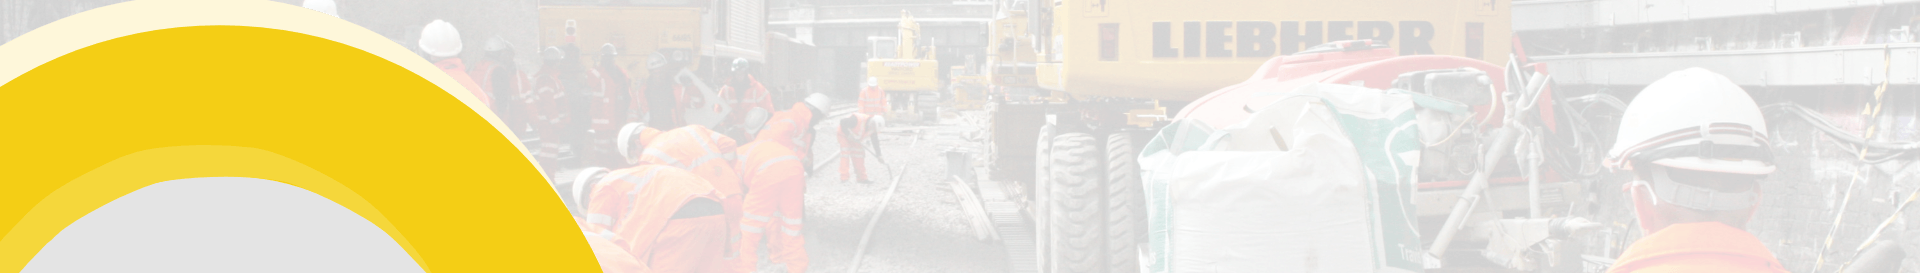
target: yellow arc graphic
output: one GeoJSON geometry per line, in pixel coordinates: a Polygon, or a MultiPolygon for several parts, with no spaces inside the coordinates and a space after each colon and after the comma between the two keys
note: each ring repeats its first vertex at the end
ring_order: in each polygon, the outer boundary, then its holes
{"type": "Polygon", "coordinates": [[[381,228],[428,271],[464,272],[469,271],[564,272],[599,270],[578,228],[522,149],[477,100],[434,67],[372,32],[334,18],[291,5],[251,0],[214,1],[133,1],[88,11],[42,27],[0,47],[0,123],[0,141],[11,144],[0,172],[8,175],[0,202],[0,271],[18,271],[65,226],[114,199],[155,182],[198,177],[249,177],[283,182],[309,190],[346,207],[381,228]]]}

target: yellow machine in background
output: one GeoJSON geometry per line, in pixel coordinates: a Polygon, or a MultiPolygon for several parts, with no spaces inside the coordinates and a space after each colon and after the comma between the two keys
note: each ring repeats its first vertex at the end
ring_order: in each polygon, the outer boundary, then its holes
{"type": "MultiPolygon", "coordinates": [[[[1263,63],[1337,41],[1371,40],[1367,44],[1386,44],[1397,55],[1452,55],[1499,64],[1507,61],[1512,36],[1509,0],[1203,1],[1004,0],[998,0],[989,34],[985,73],[995,96],[989,104],[988,181],[979,182],[981,191],[1008,197],[1005,204],[988,204],[997,229],[1015,232],[1033,231],[1032,236],[1002,234],[1004,238],[1029,238],[1033,241],[1008,241],[1009,260],[1015,271],[1064,272],[1082,271],[1131,272],[1140,269],[1133,243],[1145,227],[1129,227],[1148,216],[1135,207],[1146,201],[1138,193],[1138,169],[1134,154],[1181,108],[1209,93],[1247,81],[1263,63]]],[[[1303,55],[1288,62],[1314,62],[1313,56],[1303,55]]],[[[1197,268],[1182,268],[1174,271],[1205,271],[1197,268]]]]}
{"type": "Polygon", "coordinates": [[[981,109],[987,101],[990,90],[988,77],[970,66],[952,66],[949,70],[950,77],[949,82],[949,87],[953,99],[952,104],[954,109],[967,110],[974,110],[981,109]]]}
{"type": "Polygon", "coordinates": [[[869,77],[877,78],[879,87],[890,94],[890,100],[894,108],[889,114],[889,118],[896,121],[914,122],[930,118],[936,106],[939,88],[938,61],[934,59],[933,46],[921,47],[915,44],[919,37],[920,29],[919,24],[913,21],[911,15],[903,12],[898,26],[898,37],[869,37],[872,47],[872,55],[866,64],[867,73],[869,77]]]}

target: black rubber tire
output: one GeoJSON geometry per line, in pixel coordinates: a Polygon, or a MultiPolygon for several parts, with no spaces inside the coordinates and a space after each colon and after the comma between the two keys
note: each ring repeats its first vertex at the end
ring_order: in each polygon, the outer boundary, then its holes
{"type": "Polygon", "coordinates": [[[1042,125],[1037,134],[1034,167],[1035,176],[1027,195],[1033,197],[1030,203],[1035,227],[1034,231],[1035,258],[1036,272],[1048,272],[1051,252],[1048,251],[1051,246],[1048,222],[1049,218],[1048,187],[1050,179],[1047,169],[1050,162],[1051,145],[1054,134],[1052,125],[1042,125]]]}
{"type": "Polygon", "coordinates": [[[1087,133],[1062,133],[1053,138],[1049,165],[1048,198],[1050,252],[1050,272],[1101,272],[1105,265],[1106,250],[1103,246],[1107,238],[1102,233],[1105,226],[1103,199],[1107,195],[1104,191],[1106,168],[1105,145],[1087,133]]]}
{"type": "Polygon", "coordinates": [[[1145,241],[1145,218],[1144,193],[1134,146],[1129,133],[1114,133],[1107,136],[1105,150],[1107,157],[1106,163],[1105,204],[1105,243],[1107,272],[1138,272],[1140,252],[1138,247],[1145,241]]]}

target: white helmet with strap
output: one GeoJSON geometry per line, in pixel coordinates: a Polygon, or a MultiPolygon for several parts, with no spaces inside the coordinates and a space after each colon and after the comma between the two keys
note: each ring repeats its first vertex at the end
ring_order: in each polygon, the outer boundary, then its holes
{"type": "Polygon", "coordinates": [[[746,114],[742,117],[744,118],[741,125],[745,132],[751,135],[757,135],[759,131],[763,129],[771,116],[771,113],[765,109],[756,107],[748,109],[746,114]]]}
{"type": "Polygon", "coordinates": [[[486,50],[486,52],[499,52],[499,50],[507,50],[507,48],[513,48],[513,42],[507,42],[507,38],[499,37],[499,35],[493,35],[493,37],[486,38],[486,46],[482,46],[481,50],[486,50]]]}
{"type": "Polygon", "coordinates": [[[429,55],[437,57],[452,57],[461,53],[463,47],[461,39],[458,32],[453,25],[445,21],[436,19],[425,26],[421,33],[421,37],[419,42],[419,46],[423,51],[429,55]]]}
{"type": "Polygon", "coordinates": [[[640,137],[640,134],[645,126],[643,123],[627,123],[620,129],[616,138],[616,144],[619,154],[626,160],[627,164],[637,164],[639,155],[632,151],[633,141],[640,137]]]}
{"type": "Polygon", "coordinates": [[[1672,181],[1666,176],[1667,168],[1730,174],[1765,175],[1775,171],[1764,116],[1749,94],[1724,76],[1699,68],[1690,68],[1671,73],[1647,86],[1627,107],[1622,117],[1616,141],[1610,150],[1606,164],[1614,169],[1631,170],[1636,165],[1655,165],[1667,167],[1652,169],[1652,190],[1661,200],[1696,209],[1713,211],[1751,208],[1758,200],[1752,192],[1728,193],[1672,181]]]}
{"type": "Polygon", "coordinates": [[[572,177],[564,177],[561,179],[569,179],[571,189],[570,190],[577,211],[584,213],[590,202],[592,189],[604,175],[610,172],[610,170],[602,167],[590,167],[579,172],[572,177]]]}
{"type": "Polygon", "coordinates": [[[807,96],[804,101],[807,105],[817,111],[826,112],[830,104],[831,100],[827,95],[819,93],[814,93],[807,96]]]}

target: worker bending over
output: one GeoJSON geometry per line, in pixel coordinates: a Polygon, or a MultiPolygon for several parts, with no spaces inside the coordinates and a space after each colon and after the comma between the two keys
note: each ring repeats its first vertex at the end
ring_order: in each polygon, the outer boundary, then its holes
{"type": "Polygon", "coordinates": [[[615,45],[608,43],[600,46],[596,64],[588,67],[585,72],[588,80],[587,99],[588,115],[583,117],[588,120],[587,131],[582,133],[589,135],[584,160],[588,166],[621,166],[622,158],[616,150],[616,142],[619,128],[629,122],[629,108],[634,101],[630,97],[627,72],[617,64],[616,58],[620,55],[615,45]]]}
{"type": "Polygon", "coordinates": [[[580,234],[588,236],[588,246],[593,252],[593,258],[599,261],[602,273],[651,273],[651,269],[634,259],[632,252],[626,252],[627,241],[606,229],[601,229],[585,220],[580,211],[587,210],[582,201],[589,197],[583,193],[590,189],[585,185],[591,185],[607,176],[607,167],[588,167],[570,181],[553,181],[553,188],[560,191],[566,206],[566,210],[574,214],[574,221],[580,222],[580,234]]]}
{"type": "MultiPolygon", "coordinates": [[[[741,235],[737,249],[740,256],[736,263],[736,272],[757,272],[758,260],[758,248],[765,238],[773,262],[785,264],[789,272],[804,272],[808,263],[804,240],[801,234],[803,228],[805,181],[805,166],[794,151],[772,139],[754,141],[740,147],[740,158],[735,165],[740,167],[741,177],[747,188],[740,225],[741,235]]],[[[791,135],[796,128],[788,126],[780,126],[763,132],[763,136],[772,134],[791,135]]]]}
{"type": "Polygon", "coordinates": [[[1767,136],[1767,125],[1759,108],[1747,93],[1724,76],[1697,67],[1671,73],[1649,85],[1627,106],[1622,118],[1617,139],[1609,153],[1608,167],[1633,172],[1635,179],[1626,186],[1640,227],[1645,235],[1623,252],[1608,272],[1787,272],[1760,240],[1743,229],[1754,214],[1762,197],[1758,181],[1775,170],[1767,136]]]}
{"type": "Polygon", "coordinates": [[[840,181],[846,181],[849,177],[849,168],[851,168],[855,178],[861,183],[871,183],[867,178],[865,163],[865,156],[870,147],[875,156],[883,159],[879,150],[878,139],[878,130],[884,123],[884,118],[863,113],[854,113],[853,115],[841,121],[839,132],[839,140],[841,151],[840,181]]]}
{"type": "MultiPolygon", "coordinates": [[[[734,167],[736,143],[733,139],[700,125],[689,125],[664,132],[652,139],[639,157],[641,164],[665,165],[688,171],[708,182],[716,191],[716,199],[724,210],[725,227],[720,229],[727,235],[726,239],[737,239],[740,207],[744,192],[739,176],[734,167]]],[[[732,251],[733,242],[723,243],[726,259],[731,259],[738,256],[732,251]]],[[[731,263],[724,261],[716,261],[716,263],[731,263]]]]}
{"type": "Polygon", "coordinates": [[[462,42],[458,32],[452,24],[436,19],[425,26],[421,33],[419,48],[428,55],[435,66],[441,69],[490,109],[492,104],[491,98],[466,72],[467,68],[462,59],[458,57],[463,48],[462,42]]]}
{"type": "Polygon", "coordinates": [[[805,98],[803,102],[797,102],[786,110],[775,112],[760,133],[755,136],[754,141],[770,141],[781,145],[795,152],[804,166],[808,166],[806,171],[810,173],[813,165],[811,158],[812,148],[811,144],[815,135],[815,128],[820,119],[824,119],[825,112],[830,102],[829,98],[824,94],[814,93],[805,98]]]}
{"type": "Polygon", "coordinates": [[[875,77],[869,77],[865,83],[865,87],[859,94],[859,98],[858,105],[859,109],[858,113],[879,116],[885,115],[890,108],[887,93],[878,86],[878,79],[875,77]]]}

